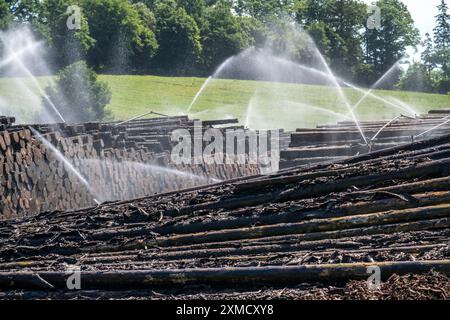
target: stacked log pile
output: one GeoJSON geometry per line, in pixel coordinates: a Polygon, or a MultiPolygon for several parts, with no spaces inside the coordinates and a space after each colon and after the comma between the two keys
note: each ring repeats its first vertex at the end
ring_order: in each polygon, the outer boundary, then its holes
{"type": "MultiPolygon", "coordinates": [[[[13,118],[0,117],[0,219],[36,214],[47,211],[76,209],[91,206],[99,202],[131,199],[174,190],[178,190],[244,176],[259,174],[259,166],[246,161],[242,164],[217,165],[199,164],[174,164],[169,157],[174,144],[170,138],[173,131],[177,129],[184,129],[194,132],[194,122],[186,117],[173,117],[138,120],[125,123],[99,123],[16,126],[13,118]]],[[[220,130],[226,130],[237,123],[236,119],[204,122],[201,132],[219,124],[223,126],[220,130]]]]}
{"type": "Polygon", "coordinates": [[[354,280],[365,281],[368,277],[368,267],[379,266],[383,281],[395,275],[435,274],[444,291],[440,297],[448,297],[450,268],[450,155],[450,134],[386,149],[328,164],[284,170],[276,174],[245,179],[178,192],[157,195],[132,201],[105,204],[91,209],[61,213],[47,213],[32,217],[0,222],[0,295],[4,298],[144,298],[160,298],[162,294],[177,298],[192,294],[200,297],[207,293],[216,297],[226,297],[226,292],[235,291],[251,292],[269,288],[281,296],[302,284],[302,292],[309,292],[319,285],[344,287],[354,280]],[[81,291],[68,291],[66,281],[74,265],[80,267],[81,291]]]}
{"type": "Polygon", "coordinates": [[[442,109],[440,110],[432,110],[427,114],[414,117],[399,116],[391,120],[371,121],[361,121],[360,126],[367,139],[368,144],[363,141],[360,131],[354,122],[347,121],[332,125],[321,125],[314,129],[297,129],[291,136],[291,142],[289,147],[281,153],[280,168],[288,168],[293,166],[340,160],[353,156],[402,144],[450,133],[450,109],[442,109]],[[433,128],[435,128],[425,134],[423,133],[433,128]]]}

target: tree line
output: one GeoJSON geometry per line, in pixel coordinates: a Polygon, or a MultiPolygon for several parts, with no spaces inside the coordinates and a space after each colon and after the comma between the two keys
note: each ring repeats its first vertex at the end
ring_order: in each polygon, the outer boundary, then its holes
{"type": "MultiPolygon", "coordinates": [[[[278,32],[294,22],[307,30],[330,65],[339,75],[359,84],[370,86],[406,54],[407,47],[420,45],[420,35],[405,4],[398,0],[378,0],[377,5],[381,10],[381,27],[377,29],[368,28],[367,22],[369,15],[367,5],[361,0],[0,0],[0,28],[4,29],[18,24],[29,24],[38,37],[45,40],[52,53],[52,65],[59,69],[84,59],[88,66],[101,73],[118,73],[208,76],[227,58],[251,46],[264,46],[268,39],[281,51],[288,51],[290,58],[299,62],[307,59],[296,43],[291,43],[285,32],[278,32]],[[68,30],[66,23],[71,14],[66,8],[74,4],[82,8],[80,30],[68,30]]],[[[449,17],[445,1],[441,0],[434,34],[425,39],[422,61],[415,63],[397,84],[400,74],[385,86],[392,88],[396,85],[407,90],[420,90],[435,91],[443,88],[449,79],[449,17]],[[420,77],[423,85],[414,87],[420,77]]]]}
{"type": "Polygon", "coordinates": [[[438,7],[438,14],[436,17],[436,25],[433,31],[433,35],[426,33],[425,38],[422,43],[423,49],[421,56],[421,61],[415,61],[406,72],[404,76],[400,79],[399,88],[404,90],[434,92],[438,92],[444,94],[450,92],[450,15],[448,12],[448,6],[444,0],[442,0],[438,7]]]}

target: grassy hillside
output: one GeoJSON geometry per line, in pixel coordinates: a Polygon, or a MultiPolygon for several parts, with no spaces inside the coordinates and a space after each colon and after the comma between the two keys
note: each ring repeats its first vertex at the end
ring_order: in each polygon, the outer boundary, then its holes
{"type": "MultiPolygon", "coordinates": [[[[253,128],[283,127],[289,129],[326,123],[331,123],[341,120],[352,119],[338,91],[332,87],[251,81],[223,80],[212,79],[188,114],[201,119],[236,117],[253,128]]],[[[108,107],[117,119],[125,119],[152,110],[171,115],[186,113],[188,106],[206,79],[195,78],[160,77],[152,76],[114,76],[104,75],[99,77],[110,84],[113,94],[112,102],[108,107]]],[[[432,109],[450,107],[450,96],[394,91],[382,91],[376,90],[372,92],[386,101],[383,102],[372,97],[366,98],[354,112],[359,119],[389,119],[401,114],[407,114],[415,111],[419,113],[432,109]]],[[[9,112],[26,115],[22,117],[28,120],[35,111],[39,100],[39,91],[34,83],[28,80],[23,81],[26,85],[17,85],[17,79],[0,79],[0,112],[4,113],[9,112]]],[[[346,87],[343,92],[353,107],[364,94],[346,87]]],[[[40,78],[39,83],[43,87],[49,82],[50,78],[40,78]]]]}
{"type": "MultiPolygon", "coordinates": [[[[207,86],[189,112],[191,116],[203,119],[208,119],[228,117],[238,117],[242,123],[246,123],[251,127],[259,128],[274,127],[283,127],[291,129],[301,126],[313,126],[317,124],[334,122],[345,119],[348,115],[348,110],[336,89],[331,87],[251,81],[225,80],[219,80],[213,79],[207,86]]],[[[149,76],[102,76],[101,78],[109,83],[113,92],[113,101],[109,107],[117,118],[124,119],[151,110],[173,115],[186,113],[188,107],[205,80],[197,78],[173,78],[149,76]]],[[[402,113],[408,114],[406,103],[418,112],[425,112],[430,109],[450,107],[450,96],[393,91],[381,91],[375,90],[374,94],[389,102],[383,102],[372,97],[365,99],[354,113],[361,119],[392,118],[402,113]],[[393,106],[388,103],[403,106],[403,109],[393,106]]],[[[363,93],[350,89],[344,89],[344,93],[348,98],[350,104],[354,105],[362,98],[363,93]]]]}

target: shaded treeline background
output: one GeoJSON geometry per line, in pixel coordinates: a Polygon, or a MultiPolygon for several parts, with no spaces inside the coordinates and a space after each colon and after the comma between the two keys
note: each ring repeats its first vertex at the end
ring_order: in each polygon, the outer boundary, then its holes
{"type": "Polygon", "coordinates": [[[295,35],[289,36],[289,31],[302,28],[308,31],[332,68],[339,76],[366,86],[371,85],[405,55],[408,47],[415,47],[423,41],[424,48],[421,61],[417,61],[402,75],[400,69],[393,79],[382,84],[386,89],[397,87],[407,90],[447,92],[450,75],[450,37],[448,9],[445,0],[441,2],[439,16],[430,18],[437,20],[434,34],[422,39],[405,4],[398,0],[381,0],[376,3],[381,9],[381,29],[367,29],[367,4],[358,0],[128,0],[0,0],[0,28],[5,29],[24,24],[30,25],[37,38],[43,40],[48,48],[50,64],[55,71],[82,59],[97,72],[115,74],[152,74],[184,76],[208,76],[227,58],[251,46],[259,47],[269,42],[276,53],[298,62],[306,63],[309,55],[296,39],[295,35]],[[82,8],[81,30],[67,29],[68,7],[76,4],[82,8]]]}

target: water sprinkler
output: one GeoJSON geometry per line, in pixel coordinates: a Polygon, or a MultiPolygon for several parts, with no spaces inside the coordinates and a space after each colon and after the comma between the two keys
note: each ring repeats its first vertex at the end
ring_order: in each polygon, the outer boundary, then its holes
{"type": "Polygon", "coordinates": [[[413,141],[417,138],[418,138],[427,134],[430,132],[435,130],[445,125],[450,122],[450,116],[448,116],[444,118],[441,120],[445,120],[445,121],[423,132],[417,135],[412,137],[413,141]]]}
{"type": "Polygon", "coordinates": [[[370,141],[371,143],[378,137],[381,132],[395,122],[399,119],[403,117],[403,114],[392,119],[388,122],[382,127],[379,130],[371,139],[370,141]]]}
{"type": "Polygon", "coordinates": [[[413,120],[417,119],[417,115],[414,116],[414,117],[407,115],[401,114],[402,117],[413,120]]]}
{"type": "Polygon", "coordinates": [[[62,153],[49,141],[45,138],[43,136],[39,131],[31,126],[27,126],[30,130],[35,136],[38,139],[56,155],[57,158],[64,164],[67,169],[71,171],[86,188],[93,196],[93,201],[98,205],[102,204],[96,199],[98,198],[95,193],[92,189],[89,183],[86,179],[62,153]]]}
{"type": "Polygon", "coordinates": [[[169,117],[169,115],[164,114],[153,111],[150,111],[145,113],[129,119],[125,121],[119,123],[114,126],[116,127],[125,124],[132,121],[137,120],[151,114],[160,115],[160,116],[169,117]]]}

